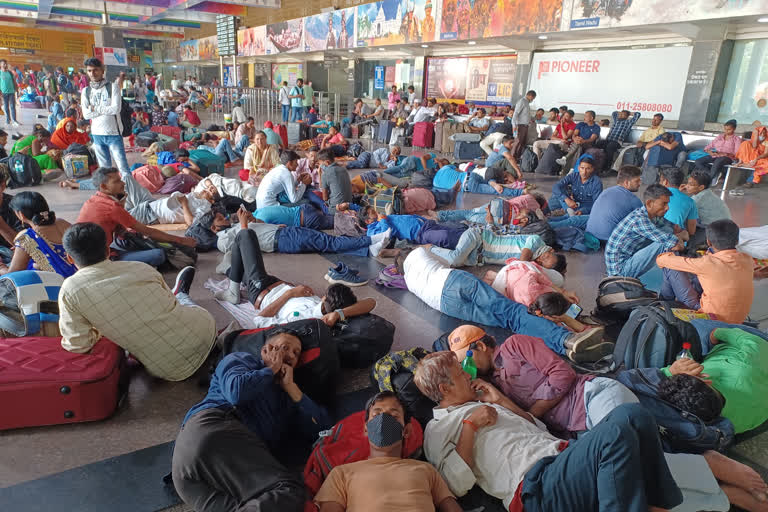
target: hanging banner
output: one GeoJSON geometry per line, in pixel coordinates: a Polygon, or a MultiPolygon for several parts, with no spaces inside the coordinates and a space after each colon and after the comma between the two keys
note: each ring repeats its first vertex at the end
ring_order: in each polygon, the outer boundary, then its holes
{"type": "Polygon", "coordinates": [[[269,55],[281,53],[302,51],[304,47],[303,43],[304,35],[304,19],[301,18],[267,25],[266,28],[266,39],[265,52],[269,55]]]}
{"type": "Polygon", "coordinates": [[[357,26],[357,46],[373,46],[397,44],[431,41],[435,40],[435,18],[433,14],[433,4],[431,0],[384,0],[377,2],[361,5],[356,8],[357,26]]]}
{"type": "Polygon", "coordinates": [[[198,51],[200,60],[213,60],[219,57],[217,36],[212,36],[204,38],[198,40],[198,51]]]}
{"type": "Polygon", "coordinates": [[[260,26],[237,31],[237,52],[238,56],[255,56],[264,55],[265,53],[266,26],[260,26]]]}
{"type": "Polygon", "coordinates": [[[195,61],[199,60],[198,40],[192,40],[190,41],[183,41],[179,43],[179,49],[180,57],[182,61],[195,61]]]}
{"type": "Polygon", "coordinates": [[[385,77],[384,66],[375,66],[374,71],[374,89],[382,90],[384,89],[385,77]]]}
{"type": "Polygon", "coordinates": [[[532,32],[547,32],[560,30],[563,0],[442,0],[437,18],[441,20],[439,35],[440,40],[457,40],[491,37],[532,32]]]}
{"type": "Polygon", "coordinates": [[[354,26],[355,8],[335,10],[330,13],[323,13],[305,18],[305,51],[317,51],[352,48],[354,47],[354,26]]]}
{"type": "Polygon", "coordinates": [[[678,119],[693,47],[681,47],[673,46],[662,48],[567,52],[553,52],[537,53],[533,56],[528,88],[538,92],[535,102],[538,106],[569,105],[579,112],[588,108],[600,115],[608,115],[617,110],[627,110],[641,113],[643,118],[651,118],[657,112],[672,120],[678,119]],[[653,69],[655,73],[637,73],[644,69],[653,69]]]}
{"type": "Polygon", "coordinates": [[[272,86],[275,88],[280,88],[283,81],[287,81],[289,86],[295,86],[297,78],[303,78],[303,63],[284,63],[278,64],[272,63],[272,86]]]}

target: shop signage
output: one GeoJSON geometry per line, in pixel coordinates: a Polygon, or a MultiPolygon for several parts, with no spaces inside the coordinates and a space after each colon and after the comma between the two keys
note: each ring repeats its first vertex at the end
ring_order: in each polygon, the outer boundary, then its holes
{"type": "Polygon", "coordinates": [[[374,89],[383,90],[384,88],[385,74],[385,70],[384,66],[375,66],[374,71],[374,89]]]}

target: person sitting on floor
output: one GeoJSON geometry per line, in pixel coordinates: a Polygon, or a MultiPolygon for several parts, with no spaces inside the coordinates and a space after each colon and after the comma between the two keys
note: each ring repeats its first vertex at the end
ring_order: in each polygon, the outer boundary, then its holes
{"type": "Polygon", "coordinates": [[[319,146],[311,146],[306,152],[306,156],[299,159],[297,169],[291,172],[296,180],[300,175],[305,173],[310,175],[312,182],[310,186],[318,188],[320,184],[320,166],[317,157],[320,150],[319,146]]]}
{"type": "Polygon", "coordinates": [[[688,177],[687,183],[681,189],[684,193],[692,198],[696,206],[698,213],[698,222],[701,226],[705,227],[715,221],[726,219],[731,219],[731,213],[726,203],[711,190],[711,176],[708,170],[695,169],[688,177]],[[710,181],[707,181],[707,176],[710,176],[710,181]]]}
{"type": "Polygon", "coordinates": [[[601,241],[607,241],[618,224],[632,211],[642,207],[644,203],[634,194],[640,189],[642,170],[637,166],[622,166],[618,173],[617,185],[604,190],[597,198],[592,206],[586,225],[586,231],[601,241]]]}
{"type": "MultiPolygon", "coordinates": [[[[563,438],[575,438],[580,434],[595,427],[610,411],[623,404],[639,403],[635,394],[620,382],[611,378],[576,373],[568,364],[535,338],[517,334],[511,336],[500,345],[480,327],[464,325],[455,329],[448,337],[450,348],[458,361],[463,361],[470,349],[479,374],[485,377],[500,391],[522,409],[546,424],[550,431],[563,438]]],[[[688,510],[686,501],[690,499],[692,507],[706,499],[707,510],[729,510],[728,498],[736,505],[755,504],[759,501],[751,493],[765,492],[768,488],[756,471],[713,450],[707,450],[700,455],[664,453],[672,474],[682,491],[685,499],[681,510],[688,510]],[[682,482],[691,482],[691,474],[696,475],[690,494],[682,482]],[[716,479],[722,482],[718,488],[716,479]]],[[[689,360],[681,360],[672,365],[673,372],[695,370],[696,363],[689,360]]],[[[716,407],[707,412],[706,419],[711,420],[718,416],[721,407],[716,407]]]]}
{"type": "Polygon", "coordinates": [[[276,147],[267,143],[267,135],[262,131],[257,131],[252,144],[246,149],[243,166],[249,172],[244,178],[241,174],[242,181],[251,181],[258,180],[252,185],[258,185],[263,176],[272,169],[280,164],[280,155],[276,147]]]}
{"type": "MultiPolygon", "coordinates": [[[[93,174],[93,184],[99,190],[83,204],[77,219],[78,223],[91,222],[97,224],[106,232],[108,246],[112,247],[116,235],[121,233],[126,229],[131,229],[158,242],[175,243],[189,247],[194,247],[196,243],[192,238],[176,236],[153,228],[148,225],[156,222],[158,217],[146,206],[154,199],[147,189],[140,186],[130,174],[125,174],[122,179],[117,168],[99,168],[93,174]]],[[[140,261],[157,267],[166,261],[165,251],[161,248],[137,251],[126,251],[113,246],[114,252],[113,259],[128,261],[140,261]]]]}
{"type": "Polygon", "coordinates": [[[347,142],[345,138],[338,129],[336,125],[330,127],[327,135],[323,136],[320,147],[323,149],[329,149],[333,151],[335,156],[344,156],[346,153],[347,142]]]}
{"type": "Polygon", "coordinates": [[[67,351],[87,354],[103,335],[130,353],[145,366],[150,375],[170,381],[179,381],[189,378],[203,365],[215,342],[216,332],[215,321],[208,311],[196,305],[188,296],[195,272],[194,267],[186,267],[179,272],[173,290],[168,287],[160,273],[144,263],[133,261],[110,261],[106,234],[102,228],[92,223],[79,223],[70,227],[64,234],[63,245],[69,261],[77,267],[77,272],[63,281],[59,294],[59,328],[62,336],[61,345],[67,351]]]}
{"type": "Polygon", "coordinates": [[[225,138],[217,139],[211,134],[205,133],[196,149],[208,151],[222,158],[226,162],[234,162],[241,159],[243,157],[236,153],[229,140],[225,138]]]}
{"type": "Polygon", "coordinates": [[[673,225],[664,218],[671,195],[670,189],[658,184],[648,186],[643,195],[644,205],[629,213],[617,226],[613,231],[606,246],[605,253],[606,270],[609,276],[621,276],[638,278],[656,266],[656,257],[663,252],[683,251],[688,237],[688,232],[673,225]]]}
{"type": "Polygon", "coordinates": [[[301,342],[296,333],[289,330],[276,330],[267,338],[259,357],[245,352],[235,352],[223,358],[213,374],[206,397],[189,411],[185,417],[174,447],[172,462],[172,475],[174,486],[182,500],[199,512],[246,509],[302,512],[305,501],[305,490],[299,474],[289,471],[278,459],[288,447],[311,444],[321,431],[332,424],[328,412],[304,394],[294,381],[293,376],[302,352],[301,342]]]}
{"type": "Polygon", "coordinates": [[[340,205],[345,205],[344,209],[348,209],[352,200],[352,186],[349,174],[345,168],[335,163],[335,156],[331,149],[326,148],[321,150],[318,154],[317,158],[321,169],[320,188],[323,197],[321,198],[327,203],[330,210],[335,210],[340,205]]]}
{"type": "Polygon", "coordinates": [[[514,156],[513,152],[515,141],[513,136],[498,132],[488,136],[487,139],[493,137],[499,133],[504,136],[501,139],[499,147],[490,152],[485,162],[485,167],[491,167],[505,159],[513,169],[513,173],[518,179],[522,180],[522,171],[517,160],[514,156]]]}
{"type": "Polygon", "coordinates": [[[373,206],[361,207],[357,214],[361,226],[366,228],[369,236],[385,232],[391,232],[391,238],[408,241],[419,245],[432,244],[439,247],[454,248],[462,234],[467,228],[462,225],[442,225],[418,215],[389,215],[381,218],[373,206]]]}
{"type": "Polygon", "coordinates": [[[253,321],[258,328],[310,318],[322,319],[328,326],[332,326],[348,317],[359,316],[370,312],[375,308],[376,300],[369,298],[358,301],[351,289],[344,284],[332,284],[322,298],[315,295],[309,287],[303,285],[295,286],[268,274],[265,268],[257,234],[249,229],[242,229],[235,237],[231,250],[231,264],[227,273],[229,280],[229,287],[214,294],[217,299],[235,304],[240,303],[240,288],[243,283],[247,289],[248,301],[258,311],[253,321]]]}
{"type": "Polygon", "coordinates": [[[281,153],[280,158],[280,165],[276,166],[265,175],[258,188],[256,198],[257,208],[262,208],[266,206],[272,206],[280,204],[278,196],[283,192],[287,198],[288,203],[297,203],[304,195],[307,185],[311,183],[311,177],[307,174],[302,175],[296,180],[291,172],[298,168],[298,163],[299,157],[296,152],[288,150],[281,153]]]}
{"type": "Polygon", "coordinates": [[[680,504],[683,497],[670,472],[664,457],[656,423],[651,415],[638,404],[624,404],[611,411],[586,437],[567,443],[551,435],[539,420],[523,410],[489,383],[478,379],[471,382],[452,352],[436,352],[428,355],[420,361],[414,374],[414,381],[419,389],[438,405],[433,411],[434,418],[426,427],[424,445],[427,460],[438,468],[456,496],[464,496],[476,483],[488,494],[503,500],[504,509],[555,512],[566,510],[598,510],[614,512],[647,512],[655,508],[668,509],[680,504]]]}
{"type": "Polygon", "coordinates": [[[733,221],[726,219],[713,222],[706,229],[707,244],[711,250],[703,257],[689,258],[675,255],[671,252],[660,254],[656,259],[657,265],[663,269],[664,283],[659,294],[661,298],[678,300],[690,308],[715,315],[720,319],[729,323],[738,324],[744,322],[750,312],[754,295],[753,274],[753,261],[750,256],[735,249],[739,242],[739,227],[733,221]]]}
{"type": "Polygon", "coordinates": [[[553,191],[548,204],[550,210],[554,211],[560,209],[565,210],[569,216],[589,215],[595,202],[604,189],[601,179],[595,173],[594,159],[589,155],[585,155],[579,163],[578,172],[573,172],[567,175],[553,186],[553,191]]]}
{"type": "Polygon", "coordinates": [[[668,188],[672,194],[670,198],[668,211],[665,213],[664,218],[674,225],[677,225],[680,229],[688,231],[689,236],[693,237],[696,232],[696,228],[698,217],[698,211],[695,202],[680,189],[683,184],[685,179],[685,175],[681,169],[671,167],[663,169],[659,179],[660,184],[668,188]]]}
{"type": "Polygon", "coordinates": [[[370,454],[366,460],[335,466],[328,475],[314,498],[320,512],[337,512],[361,510],[372,512],[390,512],[398,510],[435,510],[439,512],[458,512],[462,510],[443,479],[434,467],[427,462],[402,457],[404,439],[411,434],[410,415],[394,392],[384,391],[373,396],[366,404],[364,432],[369,440],[370,454]],[[374,489],[388,489],[386,497],[378,494],[374,489]]]}
{"type": "Polygon", "coordinates": [[[271,146],[273,146],[278,149],[285,149],[285,145],[283,140],[281,136],[274,130],[274,124],[270,121],[266,121],[263,126],[263,132],[266,137],[266,142],[271,146]]]}
{"type": "Polygon", "coordinates": [[[446,267],[438,259],[420,246],[412,251],[401,252],[395,259],[398,272],[404,277],[408,290],[429,306],[449,316],[480,324],[505,328],[520,333],[541,338],[545,344],[558,354],[566,355],[573,360],[598,360],[613,349],[603,341],[603,328],[589,328],[579,333],[574,333],[546,319],[529,314],[526,307],[508,299],[471,273],[446,267]]]}
{"type": "Polygon", "coordinates": [[[197,114],[190,105],[184,105],[182,115],[179,121],[179,125],[184,128],[191,129],[200,126],[202,122],[197,114]]]}

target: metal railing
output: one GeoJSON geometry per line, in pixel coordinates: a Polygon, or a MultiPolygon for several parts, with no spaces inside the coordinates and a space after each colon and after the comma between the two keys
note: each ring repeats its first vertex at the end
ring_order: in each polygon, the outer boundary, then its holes
{"type": "MultiPolygon", "coordinates": [[[[253,117],[258,121],[268,120],[279,121],[281,117],[281,107],[278,97],[278,90],[263,88],[223,87],[211,87],[214,99],[209,111],[218,122],[223,123],[225,114],[230,115],[235,101],[239,101],[246,115],[253,117]]],[[[314,95],[315,103],[319,110],[318,114],[320,118],[329,113],[333,115],[335,121],[339,123],[344,112],[346,105],[342,105],[338,94],[321,91],[316,91],[314,95]]]]}

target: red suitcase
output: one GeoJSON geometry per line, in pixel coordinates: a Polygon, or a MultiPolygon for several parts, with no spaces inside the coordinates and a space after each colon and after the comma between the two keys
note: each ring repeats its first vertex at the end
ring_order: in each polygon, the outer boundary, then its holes
{"type": "Polygon", "coordinates": [[[124,350],[103,337],[88,354],[71,353],[61,348],[61,337],[0,338],[0,411],[0,430],[24,427],[92,421],[106,418],[114,412],[120,398],[120,379],[124,364],[124,350]]]}
{"type": "Polygon", "coordinates": [[[434,123],[428,122],[420,122],[414,124],[413,137],[412,145],[415,147],[430,148],[434,148],[434,123]]]}
{"type": "Polygon", "coordinates": [[[277,125],[278,133],[278,134],[283,142],[284,146],[286,147],[288,146],[287,127],[284,125],[277,125]]]}
{"type": "Polygon", "coordinates": [[[172,137],[176,139],[177,141],[181,142],[182,138],[181,127],[165,126],[151,126],[151,131],[172,137]]]}

